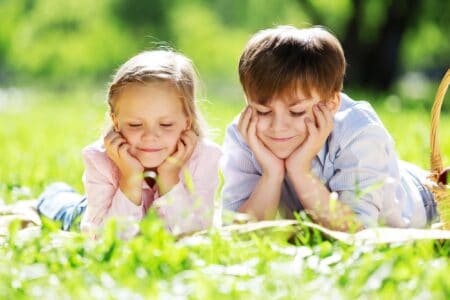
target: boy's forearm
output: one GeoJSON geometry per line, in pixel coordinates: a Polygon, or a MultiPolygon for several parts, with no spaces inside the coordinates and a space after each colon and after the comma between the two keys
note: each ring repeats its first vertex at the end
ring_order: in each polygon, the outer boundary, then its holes
{"type": "Polygon", "coordinates": [[[310,215],[314,221],[328,228],[343,231],[357,231],[363,228],[362,224],[357,220],[355,215],[349,206],[339,201],[337,198],[333,198],[330,192],[317,176],[310,172],[306,173],[297,174],[291,178],[296,192],[304,208],[310,215]]]}
{"type": "Polygon", "coordinates": [[[280,199],[281,191],[281,185],[283,181],[284,177],[272,177],[263,174],[260,179],[250,197],[239,207],[238,211],[240,212],[249,214],[253,216],[258,220],[262,220],[273,219],[276,215],[280,199]]]}

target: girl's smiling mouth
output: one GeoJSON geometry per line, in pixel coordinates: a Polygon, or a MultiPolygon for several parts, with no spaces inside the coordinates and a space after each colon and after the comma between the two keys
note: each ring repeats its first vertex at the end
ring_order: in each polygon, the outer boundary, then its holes
{"type": "Polygon", "coordinates": [[[140,151],[143,152],[152,153],[154,152],[158,152],[164,149],[162,148],[136,148],[140,151]]]}

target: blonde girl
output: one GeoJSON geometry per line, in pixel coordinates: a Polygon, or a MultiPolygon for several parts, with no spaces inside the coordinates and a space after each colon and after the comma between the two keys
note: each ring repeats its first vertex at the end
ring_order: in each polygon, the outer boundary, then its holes
{"type": "Polygon", "coordinates": [[[133,57],[122,65],[114,76],[109,88],[108,97],[109,113],[112,125],[108,133],[101,139],[87,146],[82,152],[85,168],[83,179],[86,196],[76,195],[70,187],[60,183],[50,186],[40,198],[38,210],[48,217],[62,221],[64,229],[68,229],[77,215],[82,214],[81,230],[95,235],[109,217],[123,217],[141,220],[150,208],[154,206],[168,229],[175,233],[184,233],[206,228],[211,224],[213,213],[213,199],[218,183],[218,162],[221,152],[219,147],[206,139],[195,97],[196,79],[194,67],[189,59],[178,53],[166,50],[143,52],[133,57]],[[63,197],[71,201],[60,201],[63,197]]]}

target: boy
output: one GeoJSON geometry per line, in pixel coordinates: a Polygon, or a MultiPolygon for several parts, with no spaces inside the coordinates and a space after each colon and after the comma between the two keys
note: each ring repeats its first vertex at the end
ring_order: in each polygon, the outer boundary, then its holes
{"type": "Polygon", "coordinates": [[[240,79],[248,105],[227,129],[224,144],[222,166],[225,182],[222,193],[224,208],[250,214],[258,220],[274,218],[278,210],[285,217],[292,218],[295,212],[303,210],[309,213],[314,221],[329,228],[347,231],[382,224],[395,227],[423,227],[437,216],[433,195],[425,188],[426,172],[417,167],[398,160],[392,139],[375,112],[368,103],[354,101],[341,92],[346,65],[344,54],[339,41],[325,29],[318,27],[299,29],[288,25],[257,32],[249,41],[240,58],[239,67],[240,79]]]}

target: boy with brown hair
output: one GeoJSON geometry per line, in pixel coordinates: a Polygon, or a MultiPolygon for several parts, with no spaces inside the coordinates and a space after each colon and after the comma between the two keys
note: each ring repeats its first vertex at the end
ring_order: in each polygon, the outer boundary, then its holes
{"type": "Polygon", "coordinates": [[[222,166],[225,182],[222,192],[224,208],[247,213],[259,220],[274,218],[278,210],[283,217],[293,218],[295,212],[303,210],[309,213],[314,221],[329,228],[340,230],[350,230],[382,224],[395,227],[423,227],[437,216],[433,195],[424,186],[427,173],[416,166],[400,161],[395,152],[393,140],[371,106],[366,102],[352,100],[342,92],[346,63],[342,48],[338,39],[322,27],[300,29],[290,26],[281,26],[257,32],[249,41],[241,56],[239,64],[239,76],[246,98],[247,105],[243,112],[228,126],[224,142],[222,166]]]}

